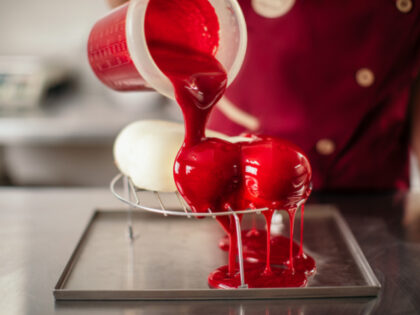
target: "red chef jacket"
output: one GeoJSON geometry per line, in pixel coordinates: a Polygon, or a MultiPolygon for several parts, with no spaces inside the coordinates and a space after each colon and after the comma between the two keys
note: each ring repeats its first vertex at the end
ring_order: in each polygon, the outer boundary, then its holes
{"type": "Polygon", "coordinates": [[[316,1],[294,0],[242,0],[241,4],[248,27],[248,49],[242,70],[234,82],[227,90],[226,97],[231,103],[227,107],[218,104],[210,118],[209,127],[232,135],[247,131],[280,136],[298,144],[308,155],[313,169],[313,183],[315,189],[333,190],[360,189],[403,189],[408,187],[409,129],[408,105],[410,97],[410,88],[419,72],[420,64],[420,0],[344,0],[338,1],[328,0],[316,1]],[[245,123],[237,111],[250,118],[253,124],[245,123]],[[266,17],[271,14],[277,17],[266,17]]]}

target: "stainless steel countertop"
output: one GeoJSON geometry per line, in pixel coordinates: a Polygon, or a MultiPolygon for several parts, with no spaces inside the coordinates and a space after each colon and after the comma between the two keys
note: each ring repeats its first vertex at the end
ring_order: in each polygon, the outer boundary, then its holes
{"type": "Polygon", "coordinates": [[[27,189],[1,188],[0,193],[0,306],[2,314],[199,314],[320,314],[416,314],[420,312],[420,194],[332,195],[317,195],[311,198],[311,202],[337,204],[342,211],[355,236],[382,285],[382,289],[377,299],[363,298],[296,300],[235,301],[115,302],[55,302],[52,294],[52,290],[94,208],[124,208],[107,189],[27,189]]]}

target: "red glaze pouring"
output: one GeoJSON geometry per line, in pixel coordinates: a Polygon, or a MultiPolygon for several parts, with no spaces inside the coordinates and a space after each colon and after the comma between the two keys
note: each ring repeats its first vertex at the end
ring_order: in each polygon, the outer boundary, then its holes
{"type": "MultiPolygon", "coordinates": [[[[229,209],[242,209],[247,207],[270,208],[264,212],[267,222],[266,253],[266,265],[246,264],[246,281],[250,287],[302,286],[307,282],[305,272],[297,272],[293,266],[293,217],[297,207],[305,202],[310,193],[311,168],[305,154],[296,146],[284,140],[272,137],[253,136],[250,142],[231,143],[218,139],[205,137],[205,126],[211,111],[226,89],[227,75],[225,70],[215,57],[219,41],[219,28],[217,16],[207,0],[150,0],[146,15],[145,30],[149,50],[157,65],[173,84],[176,98],[183,112],[185,124],[185,140],[174,162],[174,176],[177,187],[180,193],[195,212],[219,211],[229,209]],[[286,209],[291,215],[291,227],[289,268],[271,267],[270,256],[270,227],[272,212],[276,209],[286,209]]],[[[218,217],[218,221],[228,234],[230,242],[229,264],[218,269],[209,276],[209,285],[216,288],[237,287],[239,283],[238,268],[235,261],[236,253],[236,227],[232,216],[218,217]]]]}

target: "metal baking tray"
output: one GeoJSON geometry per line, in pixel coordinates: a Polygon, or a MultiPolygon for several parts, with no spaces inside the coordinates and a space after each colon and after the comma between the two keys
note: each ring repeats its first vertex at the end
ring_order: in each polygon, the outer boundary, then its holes
{"type": "MultiPolygon", "coordinates": [[[[200,300],[223,299],[262,299],[375,296],[380,289],[380,285],[344,219],[333,206],[309,205],[305,208],[305,220],[304,241],[305,251],[317,260],[317,273],[309,278],[308,285],[302,288],[235,289],[225,290],[208,289],[207,281],[208,274],[218,267],[227,263],[227,254],[218,248],[218,243],[223,234],[222,230],[214,219],[188,219],[184,217],[164,216],[141,211],[132,212],[135,241],[131,242],[127,235],[127,219],[128,211],[111,211],[99,210],[95,211],[66,266],[53,291],[56,300],[200,300]]],[[[295,223],[295,239],[299,240],[299,216],[295,223]]],[[[288,227],[287,216],[284,216],[284,234],[288,235],[288,227]]],[[[263,216],[259,214],[257,225],[264,226],[263,216]]],[[[245,218],[244,229],[251,219],[245,218]]]]}

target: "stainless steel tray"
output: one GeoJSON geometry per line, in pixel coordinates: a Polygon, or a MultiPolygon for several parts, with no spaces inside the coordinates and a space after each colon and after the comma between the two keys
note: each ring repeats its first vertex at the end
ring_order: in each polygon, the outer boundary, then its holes
{"type": "MultiPolygon", "coordinates": [[[[111,211],[97,210],[93,215],[62,274],[53,292],[56,300],[143,300],[250,299],[336,297],[375,296],[381,287],[350,230],[337,210],[330,206],[308,205],[305,210],[305,251],[315,258],[317,265],[317,272],[309,281],[308,286],[304,288],[250,289],[222,290],[208,289],[207,276],[211,271],[227,262],[227,255],[218,248],[218,242],[223,235],[222,230],[214,219],[190,219],[172,216],[167,217],[145,212],[134,212],[132,217],[136,240],[130,243],[127,233],[127,211],[111,211]]],[[[299,236],[299,219],[295,223],[296,240],[299,236]]],[[[263,219],[259,218],[258,224],[263,226],[263,219]]],[[[249,224],[245,218],[244,229],[249,224]]],[[[285,234],[289,223],[285,222],[285,234]]]]}

